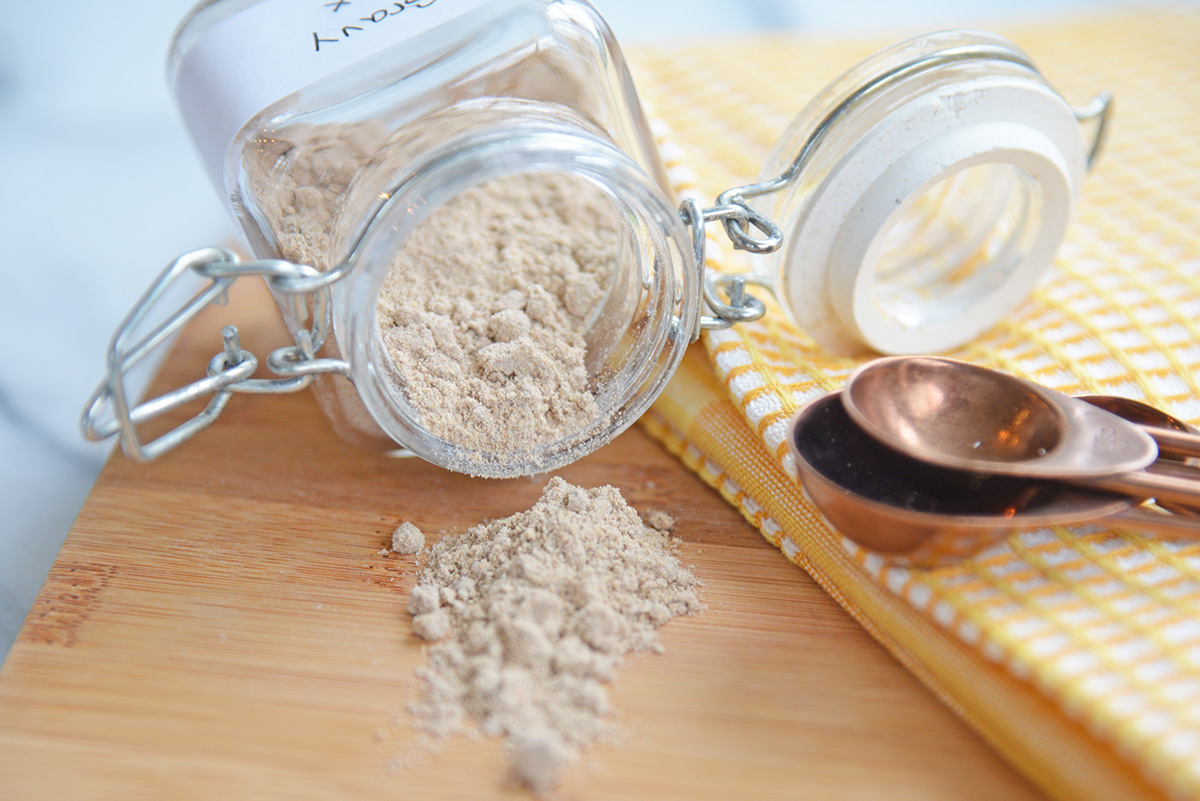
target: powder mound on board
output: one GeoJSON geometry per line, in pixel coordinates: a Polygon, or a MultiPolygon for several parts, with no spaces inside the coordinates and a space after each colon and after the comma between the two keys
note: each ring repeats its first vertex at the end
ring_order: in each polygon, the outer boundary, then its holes
{"type": "Polygon", "coordinates": [[[419,553],[425,544],[425,535],[416,525],[408,521],[404,521],[393,531],[391,542],[391,549],[393,553],[411,555],[419,553]]]}
{"type": "Polygon", "coordinates": [[[585,490],[554,477],[531,509],[436,542],[431,548],[407,604],[417,635],[429,640],[428,661],[418,674],[425,684],[423,696],[410,707],[419,729],[443,739],[474,723],[487,736],[505,736],[513,776],[538,794],[550,792],[585,747],[615,735],[605,685],[627,652],[661,649],[656,629],[675,616],[699,612],[698,579],[677,560],[669,533],[646,525],[613,486],[585,490]]]}
{"type": "Polygon", "coordinates": [[[606,292],[618,251],[617,223],[611,203],[599,189],[583,180],[560,174],[509,175],[466,190],[437,209],[404,244],[382,286],[377,305],[379,328],[392,368],[425,427],[443,439],[485,454],[509,454],[560,439],[587,426],[599,415],[586,364],[585,332],[606,292]]]}

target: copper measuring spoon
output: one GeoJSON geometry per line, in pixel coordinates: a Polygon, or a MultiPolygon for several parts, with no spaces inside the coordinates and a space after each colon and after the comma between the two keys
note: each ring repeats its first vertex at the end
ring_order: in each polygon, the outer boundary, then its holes
{"type": "MultiPolygon", "coordinates": [[[[918,460],[961,470],[1001,475],[1055,479],[1091,488],[1200,509],[1200,469],[1151,467],[1159,455],[1159,447],[1147,429],[1097,407],[1010,374],[947,358],[902,356],[879,359],[862,366],[848,379],[842,402],[853,421],[878,440],[918,460]]],[[[1179,433],[1189,455],[1200,455],[1200,437],[1179,433]]]]}
{"type": "Polygon", "coordinates": [[[849,416],[838,391],[805,405],[792,421],[789,442],[804,490],[829,522],[845,537],[898,563],[932,567],[961,559],[1019,531],[1051,526],[1094,522],[1138,531],[1200,538],[1200,519],[1178,516],[1139,507],[1132,498],[1094,491],[1053,480],[1016,476],[979,474],[937,466],[911,458],[883,444],[861,429],[849,416]]]}

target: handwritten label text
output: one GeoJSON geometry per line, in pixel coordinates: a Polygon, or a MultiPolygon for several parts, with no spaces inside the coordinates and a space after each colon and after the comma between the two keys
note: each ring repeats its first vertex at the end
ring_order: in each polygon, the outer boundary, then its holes
{"type": "Polygon", "coordinates": [[[364,17],[350,8],[354,5],[353,0],[335,0],[324,4],[334,13],[343,18],[346,24],[320,32],[312,31],[312,41],[315,52],[322,52],[323,48],[327,49],[344,42],[364,31],[393,19],[409,9],[422,9],[433,5],[437,0],[401,0],[382,8],[376,8],[364,17]],[[360,16],[352,16],[355,12],[360,16]]]}

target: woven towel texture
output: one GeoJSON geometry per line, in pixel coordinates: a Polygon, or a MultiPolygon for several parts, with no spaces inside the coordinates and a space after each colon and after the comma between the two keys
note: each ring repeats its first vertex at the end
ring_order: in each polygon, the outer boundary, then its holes
{"type": "MultiPolygon", "coordinates": [[[[747,516],[773,544],[812,575],[923,681],[1022,770],[1058,798],[1200,797],[1200,543],[1087,527],[1044,529],[1023,534],[953,567],[925,570],[899,568],[857,548],[831,530],[793,482],[795,471],[785,440],[788,419],[803,402],[839,387],[859,361],[829,356],[769,301],[765,320],[704,336],[704,352],[694,349],[644,424],[747,516]]],[[[1081,104],[1101,87],[1118,97],[1111,137],[1101,163],[1090,177],[1055,267],[1008,320],[950,356],[1001,368],[1063,391],[1115,394],[1146,400],[1194,424],[1200,421],[1200,14],[1164,11],[1064,20],[1035,28],[1000,31],[1020,44],[1067,99],[1081,104]]],[[[831,79],[889,41],[762,36],[743,40],[637,48],[630,54],[641,93],[680,146],[666,151],[676,181],[709,203],[720,189],[749,182],[793,114],[831,79]]],[[[737,267],[726,249],[710,262],[719,268],[737,267]]]]}

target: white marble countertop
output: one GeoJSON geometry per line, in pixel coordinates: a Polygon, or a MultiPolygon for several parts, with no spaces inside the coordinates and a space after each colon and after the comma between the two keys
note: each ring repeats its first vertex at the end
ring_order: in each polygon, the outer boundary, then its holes
{"type": "MultiPolygon", "coordinates": [[[[6,286],[0,294],[0,314],[15,337],[0,375],[0,657],[6,653],[111,446],[85,444],[77,429],[81,408],[98,381],[111,331],[156,273],[175,255],[196,247],[228,241],[234,231],[192,151],[166,89],[164,62],[169,37],[193,0],[92,2],[65,0],[52,4],[7,4],[0,25],[0,240],[4,245],[6,286]]],[[[843,4],[804,0],[674,0],[650,4],[633,0],[594,0],[623,43],[654,37],[800,28],[861,30],[862,19],[899,37],[939,28],[984,25],[1010,16],[1087,11],[1098,5],[1086,0],[914,0],[905,4],[873,0],[843,4]]]]}

